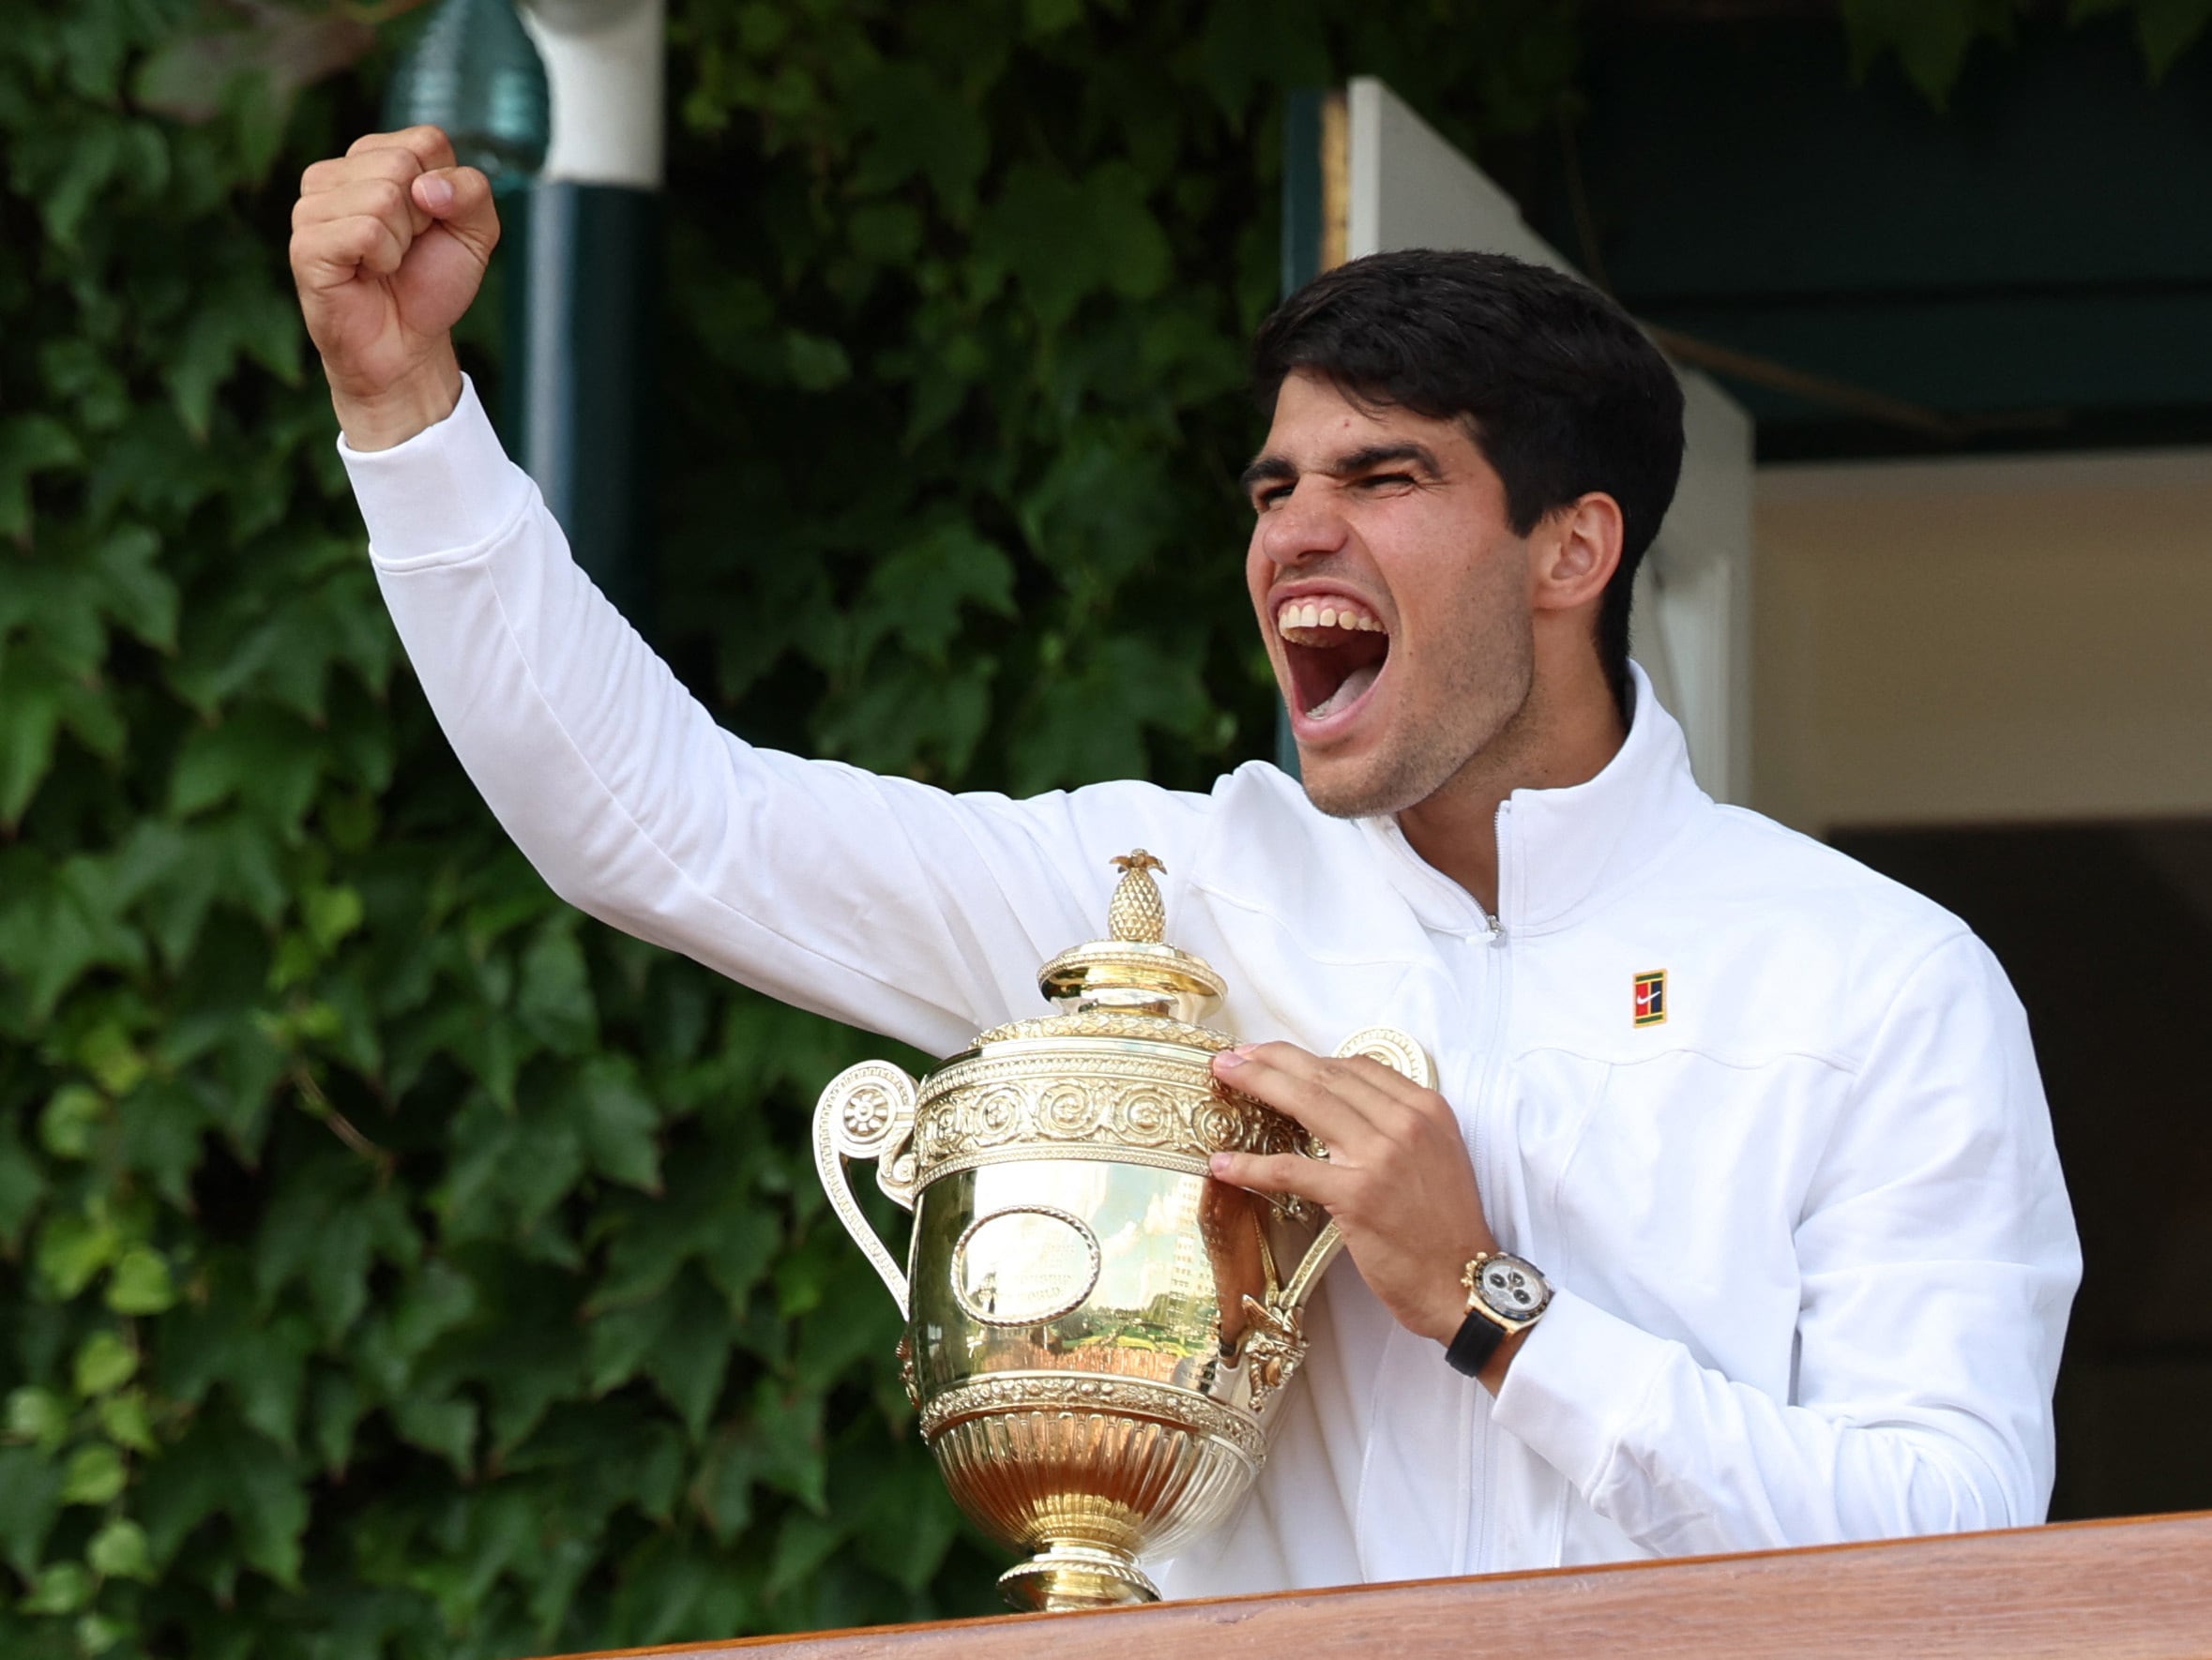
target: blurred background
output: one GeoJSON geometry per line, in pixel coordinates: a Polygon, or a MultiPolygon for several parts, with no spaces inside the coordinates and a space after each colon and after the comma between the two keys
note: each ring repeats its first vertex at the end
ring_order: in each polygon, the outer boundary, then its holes
{"type": "Polygon", "coordinates": [[[1236,472],[1264,426],[1243,395],[1242,343],[1285,283],[1326,258],[1328,96],[1367,76],[1486,175],[1509,219],[1618,297],[1735,411],[1741,532],[1726,762],[1707,782],[1926,890],[1990,939],[2028,1003],[2089,1260],[2061,1386],[2059,1517],[2212,1506],[2212,1145],[2184,996],[2212,949],[2212,0],[564,0],[520,17],[508,0],[27,0],[0,29],[0,1652],[462,1660],[990,1611],[995,1563],[949,1512],[894,1377],[895,1316],[815,1193],[802,1130],[815,1091],[879,1043],[792,1013],[568,913],[500,838],[428,717],[376,598],[283,263],[299,170],[399,113],[452,110],[503,170],[508,240],[465,340],[466,361],[595,570],[723,720],[755,739],[958,786],[1028,792],[1119,775],[1194,787],[1274,744],[1273,689],[1243,599],[1236,472]]]}

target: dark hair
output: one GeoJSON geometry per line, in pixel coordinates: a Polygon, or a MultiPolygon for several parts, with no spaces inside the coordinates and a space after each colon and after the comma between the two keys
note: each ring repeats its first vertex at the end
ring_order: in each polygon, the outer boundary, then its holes
{"type": "Polygon", "coordinates": [[[1526,536],[1547,513],[1594,490],[1610,494],[1620,506],[1625,525],[1620,563],[1600,601],[1597,628],[1598,658],[1625,718],[1629,712],[1629,617],[1635,573],[1674,495],[1683,453],[1683,394],[1666,360],[1614,301],[1564,273],[1495,253],[1419,249],[1369,255],[1330,270],[1290,296],[1263,323],[1253,345],[1254,391],[1268,413],[1286,376],[1300,370],[1319,374],[1357,399],[1439,419],[1462,418],[1503,484],[1514,531],[1526,536]]]}

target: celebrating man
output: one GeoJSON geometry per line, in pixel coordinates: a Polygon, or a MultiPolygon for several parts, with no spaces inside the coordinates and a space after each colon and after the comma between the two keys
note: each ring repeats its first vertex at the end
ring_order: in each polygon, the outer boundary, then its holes
{"type": "Polygon", "coordinates": [[[554,890],[594,914],[784,999],[941,1052],[1034,1005],[1033,965],[1099,928],[1108,857],[1140,843],[1163,856],[1176,937],[1229,977],[1228,1024],[1266,1040],[1219,1056],[1217,1070],[1328,1142],[1329,1161],[1219,1154],[1220,1179],[1326,1206],[1350,1246],[1310,1312],[1311,1353],[1250,1502],[1232,1525],[1165,1570],[1177,1594],[1399,1578],[2036,1522],[2052,1487],[2051,1389],[2080,1260],[2023,1015],[1992,957],[1956,918],[1841,856],[1697,790],[1678,730],[1628,656],[1628,596],[1680,467],[1681,398],[1666,364],[1617,308],[1568,278],[1493,256],[1424,252],[1355,261],[1294,295],[1261,329],[1254,362],[1273,422],[1244,479],[1254,511],[1248,586],[1295,734],[1304,784],[1255,762],[1197,796],[1124,781],[1023,801],[962,794],[752,748],[718,727],[579,572],[531,483],[503,455],[449,345],[498,235],[488,187],[431,128],[367,138],[305,174],[292,257],[388,605],[444,728],[486,799],[554,890]],[[1436,1059],[1437,1089],[1316,1052],[1348,1029],[1383,1020],[1414,1033],[1436,1059]]]}

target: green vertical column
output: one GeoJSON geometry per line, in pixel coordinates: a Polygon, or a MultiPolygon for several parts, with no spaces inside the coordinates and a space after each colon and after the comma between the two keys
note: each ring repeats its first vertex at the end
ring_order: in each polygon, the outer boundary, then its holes
{"type": "Polygon", "coordinates": [[[659,194],[628,187],[548,179],[518,194],[507,218],[508,357],[505,424],[517,459],[538,484],[583,569],[641,632],[652,633],[656,595],[652,541],[651,444],[660,216],[659,194]]]}
{"type": "Polygon", "coordinates": [[[568,536],[580,565],[643,633],[654,632],[657,589],[653,543],[652,430],[660,271],[664,13],[662,0],[529,0],[523,14],[544,64],[551,92],[552,135],[542,170],[508,213],[508,372],[504,402],[509,441],[568,536]]]}

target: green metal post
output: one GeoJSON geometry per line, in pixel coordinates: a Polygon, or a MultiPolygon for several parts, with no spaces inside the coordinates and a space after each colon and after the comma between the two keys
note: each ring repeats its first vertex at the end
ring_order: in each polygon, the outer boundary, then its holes
{"type": "Polygon", "coordinates": [[[657,594],[651,537],[653,488],[650,434],[659,270],[664,24],[663,0],[531,0],[524,16],[552,83],[553,137],[540,175],[514,204],[508,219],[508,370],[505,402],[510,442],[567,534],[581,566],[641,631],[652,634],[657,594]]]}

